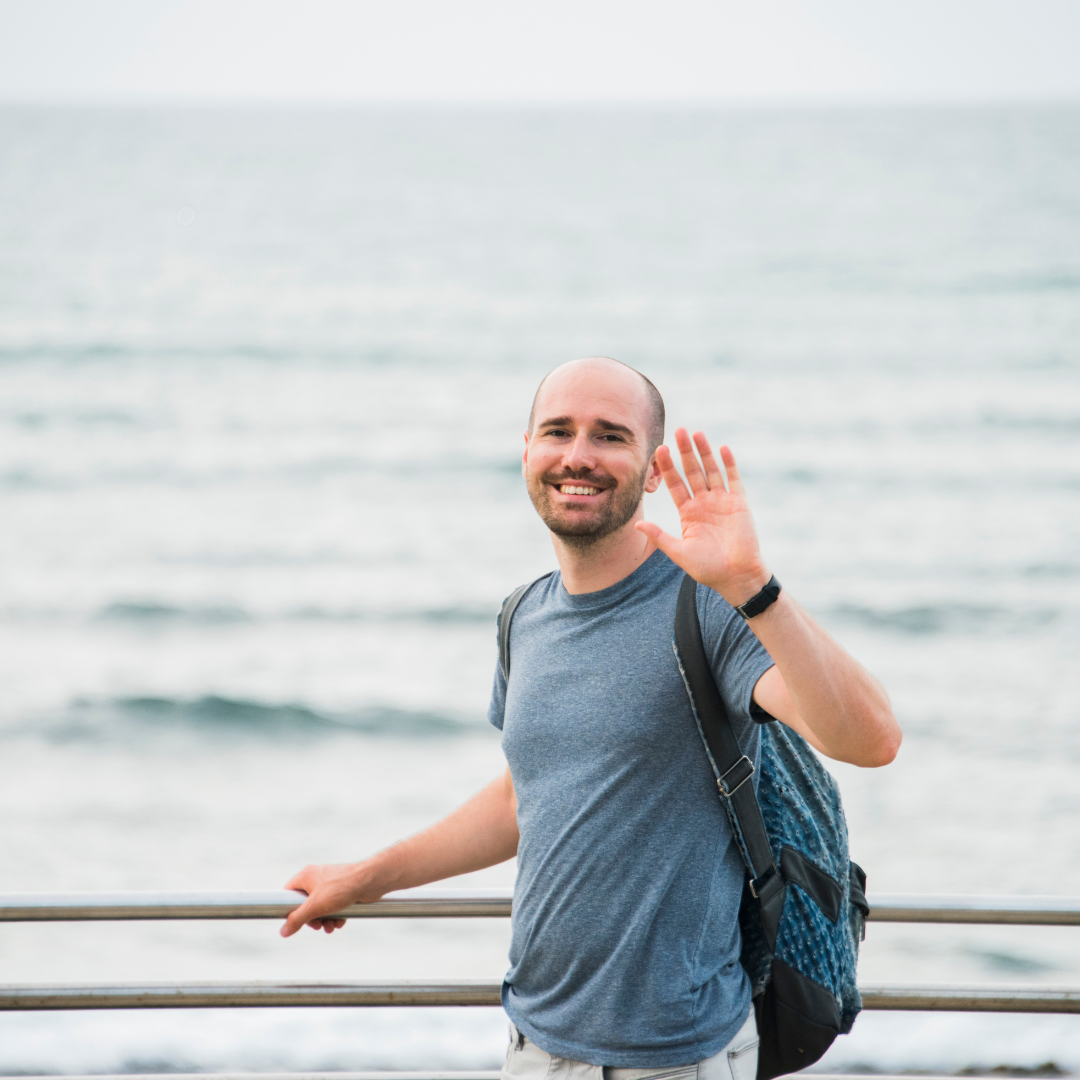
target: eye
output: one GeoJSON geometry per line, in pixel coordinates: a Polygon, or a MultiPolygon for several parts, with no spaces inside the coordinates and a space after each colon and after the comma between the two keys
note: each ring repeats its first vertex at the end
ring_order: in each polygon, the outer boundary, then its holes
{"type": "Polygon", "coordinates": [[[545,435],[553,437],[566,437],[570,434],[567,430],[558,428],[548,429],[545,433],[545,435]]]}

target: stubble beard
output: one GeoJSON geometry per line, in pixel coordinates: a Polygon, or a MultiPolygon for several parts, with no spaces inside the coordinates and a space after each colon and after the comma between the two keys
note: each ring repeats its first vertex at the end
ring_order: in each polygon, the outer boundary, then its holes
{"type": "Polygon", "coordinates": [[[647,465],[637,477],[624,484],[610,488],[610,479],[599,477],[587,471],[558,475],[546,474],[528,481],[529,495],[537,512],[547,527],[569,547],[582,551],[587,550],[622,528],[632,519],[642,500],[648,469],[647,465]],[[550,484],[572,483],[596,486],[611,492],[596,511],[585,505],[555,506],[550,497],[550,484]]]}

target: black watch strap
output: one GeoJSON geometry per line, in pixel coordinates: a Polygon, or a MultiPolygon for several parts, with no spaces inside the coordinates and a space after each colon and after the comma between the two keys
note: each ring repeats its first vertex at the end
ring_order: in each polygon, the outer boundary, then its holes
{"type": "Polygon", "coordinates": [[[776,601],[781,591],[781,586],[774,574],[768,582],[760,591],[741,606],[735,607],[735,611],[745,619],[750,619],[760,614],[776,601]]]}

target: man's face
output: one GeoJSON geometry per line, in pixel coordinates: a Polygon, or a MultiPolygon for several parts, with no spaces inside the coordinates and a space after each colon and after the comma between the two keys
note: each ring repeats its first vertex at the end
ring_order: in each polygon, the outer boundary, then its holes
{"type": "Polygon", "coordinates": [[[522,469],[534,507],[550,530],[570,544],[584,549],[621,528],[637,516],[644,490],[655,491],[661,477],[648,452],[648,401],[639,378],[631,371],[611,365],[582,363],[555,370],[542,387],[534,411],[534,429],[527,437],[522,469]]]}

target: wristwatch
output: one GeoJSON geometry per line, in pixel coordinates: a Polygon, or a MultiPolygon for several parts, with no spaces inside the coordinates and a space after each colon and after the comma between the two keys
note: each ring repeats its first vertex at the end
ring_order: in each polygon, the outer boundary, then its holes
{"type": "Polygon", "coordinates": [[[781,591],[781,586],[774,574],[761,590],[742,605],[733,609],[745,619],[750,619],[764,612],[778,597],[781,591]]]}

